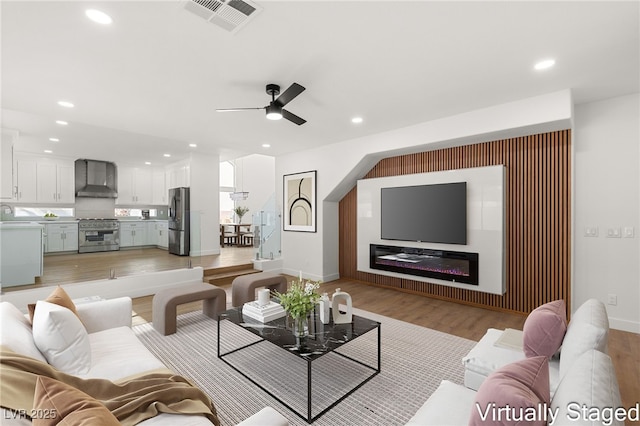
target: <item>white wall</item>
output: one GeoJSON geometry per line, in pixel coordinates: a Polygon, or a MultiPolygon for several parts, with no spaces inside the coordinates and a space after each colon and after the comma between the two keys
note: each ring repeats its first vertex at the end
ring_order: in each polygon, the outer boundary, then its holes
{"type": "Polygon", "coordinates": [[[198,154],[190,157],[190,180],[191,240],[190,255],[195,256],[220,254],[219,231],[219,156],[198,154]]]}
{"type": "Polygon", "coordinates": [[[639,208],[640,188],[640,96],[635,94],[577,106],[575,110],[574,152],[575,160],[574,213],[575,222],[574,243],[573,305],[574,309],[589,298],[596,298],[607,304],[609,294],[617,295],[617,305],[607,305],[611,326],[615,328],[640,333],[640,212],[639,208]],[[608,228],[620,228],[624,234],[624,227],[632,227],[634,231],[633,238],[607,238],[608,228]],[[598,237],[585,237],[586,227],[598,229],[598,237]]]}
{"type": "Polygon", "coordinates": [[[250,222],[249,217],[259,212],[265,205],[268,200],[275,192],[275,182],[272,177],[275,175],[275,159],[269,156],[253,154],[236,160],[236,189],[241,190],[248,191],[249,195],[247,200],[237,202],[236,205],[241,205],[249,208],[248,216],[244,217],[243,222],[250,222]]]}
{"type": "Polygon", "coordinates": [[[318,228],[316,233],[283,231],[282,245],[283,249],[283,272],[297,275],[301,269],[305,277],[327,281],[338,278],[338,202],[379,159],[391,156],[506,138],[569,128],[571,124],[572,102],[570,90],[566,90],[473,111],[396,130],[329,145],[276,158],[276,190],[278,202],[282,206],[282,177],[287,174],[317,169],[318,228]]]}

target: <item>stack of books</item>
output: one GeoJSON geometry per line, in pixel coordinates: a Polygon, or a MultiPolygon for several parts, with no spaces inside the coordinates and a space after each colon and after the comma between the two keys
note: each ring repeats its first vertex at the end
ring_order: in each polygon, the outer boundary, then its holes
{"type": "Polygon", "coordinates": [[[285,316],[286,312],[281,305],[275,302],[271,301],[266,305],[262,306],[256,301],[245,303],[242,310],[242,315],[254,319],[263,323],[269,322],[285,316]]]}

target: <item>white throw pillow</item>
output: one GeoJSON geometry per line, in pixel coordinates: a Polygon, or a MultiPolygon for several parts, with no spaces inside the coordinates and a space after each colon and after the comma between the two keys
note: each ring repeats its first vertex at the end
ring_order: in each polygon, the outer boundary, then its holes
{"type": "Polygon", "coordinates": [[[70,310],[62,306],[38,300],[33,321],[33,335],[36,346],[45,357],[50,365],[65,373],[77,375],[87,373],[91,366],[91,350],[87,331],[77,316],[70,310]]]}
{"type": "Polygon", "coordinates": [[[40,352],[35,344],[30,323],[24,315],[19,309],[9,302],[0,302],[0,345],[6,346],[16,353],[30,357],[42,362],[46,362],[46,360],[40,352]]]}

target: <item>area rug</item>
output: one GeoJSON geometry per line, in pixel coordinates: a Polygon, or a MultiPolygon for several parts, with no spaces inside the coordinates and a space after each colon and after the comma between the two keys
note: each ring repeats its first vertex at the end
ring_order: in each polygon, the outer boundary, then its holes
{"type": "MultiPolygon", "coordinates": [[[[464,371],[461,360],[476,342],[361,310],[354,310],[354,314],[381,322],[381,372],[313,423],[320,426],[349,425],[404,425],[436,389],[443,379],[462,384],[464,371]]],[[[305,421],[217,358],[217,322],[197,311],[178,316],[176,335],[162,336],[149,324],[134,326],[134,331],[143,344],[169,368],[190,379],[210,396],[216,407],[223,426],[235,425],[266,406],[271,406],[287,418],[292,425],[307,425],[305,421]]],[[[306,413],[306,362],[268,343],[262,343],[234,354],[234,365],[240,363],[241,368],[253,377],[261,377],[261,383],[297,410],[306,413]]],[[[368,373],[361,368],[347,364],[343,357],[326,355],[313,362],[313,393],[314,415],[340,396],[344,389],[362,380],[368,373]]],[[[373,331],[340,348],[342,352],[372,365],[377,361],[375,349],[377,334],[373,331]]],[[[221,334],[224,338],[222,350],[226,350],[259,338],[239,327],[223,320],[221,334]]]]}

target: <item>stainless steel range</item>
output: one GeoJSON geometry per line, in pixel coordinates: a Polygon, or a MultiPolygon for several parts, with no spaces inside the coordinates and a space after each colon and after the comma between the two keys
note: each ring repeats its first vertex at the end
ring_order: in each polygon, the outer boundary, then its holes
{"type": "Polygon", "coordinates": [[[115,219],[80,219],[78,223],[79,253],[83,253],[109,251],[119,250],[120,246],[119,229],[119,222],[115,219]]]}

